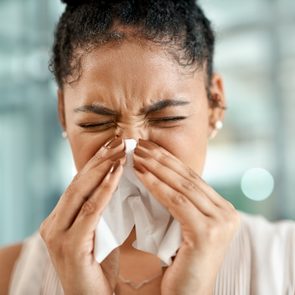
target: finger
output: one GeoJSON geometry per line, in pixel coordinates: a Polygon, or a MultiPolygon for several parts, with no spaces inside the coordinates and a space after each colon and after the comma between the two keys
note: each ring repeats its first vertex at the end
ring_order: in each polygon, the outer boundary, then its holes
{"type": "Polygon", "coordinates": [[[123,165],[126,159],[125,154],[125,147],[121,137],[110,141],[100,148],[96,155],[92,157],[82,169],[74,178],[72,182],[60,199],[60,200],[55,209],[55,216],[58,211],[58,216],[56,229],[67,229],[71,224],[83,203],[89,196],[94,188],[99,184],[109,168],[118,158],[123,165]],[[69,208],[69,204],[72,204],[72,208],[69,208]]]}
{"type": "Polygon", "coordinates": [[[120,154],[124,153],[125,149],[125,145],[123,140],[121,139],[123,138],[114,138],[106,143],[101,147],[99,149],[93,157],[87,162],[85,166],[81,169],[80,174],[83,174],[100,164],[104,161],[110,159],[114,161],[116,161],[118,158],[120,154]]]}
{"type": "Polygon", "coordinates": [[[138,146],[135,150],[135,154],[138,148],[143,150],[151,157],[152,157],[158,161],[163,165],[168,167],[180,175],[184,177],[189,181],[194,182],[198,186],[200,190],[207,193],[208,197],[213,201],[217,207],[223,208],[229,205],[229,202],[223,198],[212,188],[194,171],[190,167],[186,167],[180,160],[163,148],[153,142],[140,139],[138,146]]]}
{"type": "Polygon", "coordinates": [[[203,191],[199,189],[197,185],[176,173],[176,172],[168,168],[152,158],[144,158],[145,154],[142,155],[140,148],[134,156],[134,165],[135,169],[143,166],[145,168],[163,182],[175,190],[187,197],[192,203],[195,206],[204,214],[211,217],[215,216],[218,212],[218,208],[212,200],[205,195],[203,191]]]}
{"type": "Polygon", "coordinates": [[[175,190],[163,182],[153,174],[146,170],[135,170],[136,174],[142,182],[150,192],[163,206],[167,208],[173,217],[180,222],[183,230],[187,231],[196,230],[199,223],[208,219],[198,208],[193,205],[189,199],[179,192],[175,190]]]}
{"type": "Polygon", "coordinates": [[[104,209],[111,199],[114,192],[119,182],[123,170],[122,166],[119,161],[111,167],[98,188],[95,191],[89,199],[84,203],[79,212],[70,230],[75,236],[79,237],[83,236],[92,235],[98,223],[104,209]]]}
{"type": "Polygon", "coordinates": [[[86,173],[81,175],[73,181],[62,196],[59,201],[56,209],[54,221],[56,224],[56,231],[66,230],[70,227],[77,215],[80,209],[83,204],[91,195],[95,190],[101,183],[103,179],[114,162],[111,160],[106,160],[98,166],[91,169],[86,173]]]}

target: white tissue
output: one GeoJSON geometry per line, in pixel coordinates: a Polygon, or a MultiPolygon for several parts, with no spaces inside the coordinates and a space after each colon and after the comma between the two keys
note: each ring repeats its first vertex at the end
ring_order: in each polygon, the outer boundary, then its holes
{"type": "Polygon", "coordinates": [[[181,231],[179,223],[173,219],[167,209],[162,206],[147,190],[139,180],[134,172],[132,154],[137,142],[133,139],[127,139],[125,142],[127,159],[122,176],[117,189],[108,205],[105,209],[96,229],[95,236],[95,246],[94,253],[96,260],[100,263],[107,257],[110,252],[122,244],[128,237],[135,224],[136,235],[136,239],[133,245],[136,249],[151,253],[158,256],[161,260],[163,265],[167,266],[172,263],[171,257],[175,255],[181,243],[181,231]]]}

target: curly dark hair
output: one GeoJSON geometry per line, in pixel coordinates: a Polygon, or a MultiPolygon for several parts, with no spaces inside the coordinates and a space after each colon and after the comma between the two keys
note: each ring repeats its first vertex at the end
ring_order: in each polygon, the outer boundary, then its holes
{"type": "Polygon", "coordinates": [[[208,87],[212,76],[213,58],[215,38],[210,22],[206,17],[201,9],[194,0],[101,0],[61,0],[66,4],[66,8],[57,24],[54,36],[54,42],[49,66],[60,89],[65,84],[79,79],[81,72],[81,59],[83,55],[97,46],[103,46],[112,42],[120,42],[125,39],[132,37],[156,44],[168,52],[177,62],[181,66],[194,71],[206,67],[208,87]],[[74,80],[69,81],[69,77],[74,80]]]}

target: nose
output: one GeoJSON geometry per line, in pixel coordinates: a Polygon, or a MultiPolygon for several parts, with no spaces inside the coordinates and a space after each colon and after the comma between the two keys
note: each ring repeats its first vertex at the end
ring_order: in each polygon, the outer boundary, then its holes
{"type": "Polygon", "coordinates": [[[135,126],[118,126],[117,130],[116,131],[116,137],[121,137],[125,140],[126,139],[134,139],[137,141],[140,139],[148,139],[148,131],[143,128],[145,127],[135,126]]]}

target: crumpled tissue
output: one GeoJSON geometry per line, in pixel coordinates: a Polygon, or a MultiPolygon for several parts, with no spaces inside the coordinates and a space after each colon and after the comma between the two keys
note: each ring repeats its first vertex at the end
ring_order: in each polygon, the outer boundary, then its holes
{"type": "Polygon", "coordinates": [[[105,209],[95,231],[95,244],[94,253],[96,260],[100,263],[116,248],[124,243],[135,225],[136,239],[132,245],[136,249],[151,253],[159,257],[163,266],[167,266],[173,263],[171,259],[176,253],[180,246],[181,240],[181,233],[180,224],[171,215],[168,210],[164,207],[151,195],[140,181],[134,172],[132,155],[137,143],[135,139],[126,139],[125,144],[127,157],[122,176],[119,182],[117,190],[115,191],[111,200],[105,209]]]}

